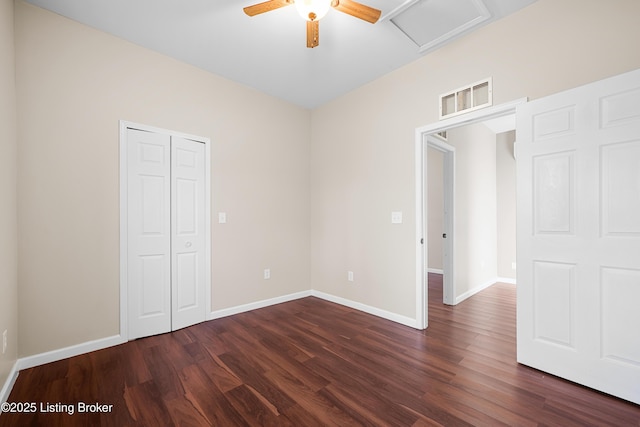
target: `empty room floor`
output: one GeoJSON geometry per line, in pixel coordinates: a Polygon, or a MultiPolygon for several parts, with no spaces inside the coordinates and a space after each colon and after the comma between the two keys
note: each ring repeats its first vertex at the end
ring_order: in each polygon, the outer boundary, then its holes
{"type": "Polygon", "coordinates": [[[1,414],[0,426],[36,425],[57,426],[201,426],[312,426],[321,425],[416,426],[513,425],[526,426],[640,426],[640,407],[516,363],[515,324],[515,286],[498,283],[454,307],[442,305],[442,276],[429,274],[429,328],[422,332],[349,308],[311,297],[203,323],[168,334],[155,336],[22,371],[8,401],[35,404],[35,412],[1,414]]]}

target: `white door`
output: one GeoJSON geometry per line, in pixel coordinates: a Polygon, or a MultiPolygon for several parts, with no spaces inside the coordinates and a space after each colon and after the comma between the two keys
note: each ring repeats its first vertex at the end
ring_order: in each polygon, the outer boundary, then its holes
{"type": "Polygon", "coordinates": [[[128,258],[127,263],[129,339],[152,335],[169,331],[171,327],[171,227],[170,219],[171,209],[171,189],[170,172],[171,166],[170,139],[168,135],[128,129],[127,135],[128,181],[127,199],[128,211],[127,219],[128,229],[128,258]]]}
{"type": "Polygon", "coordinates": [[[127,258],[128,338],[132,339],[176,330],[206,320],[206,311],[207,264],[206,259],[206,195],[205,148],[203,143],[162,133],[152,132],[128,128],[127,133],[127,258]]]}
{"type": "Polygon", "coordinates": [[[615,77],[528,103],[517,108],[517,212],[518,218],[517,233],[517,353],[519,362],[636,403],[640,402],[640,70],[615,77]]]}
{"type": "Polygon", "coordinates": [[[205,245],[204,227],[205,223],[205,167],[204,144],[183,138],[171,137],[172,163],[172,213],[171,217],[172,243],[172,329],[176,330],[202,321],[206,318],[205,301],[205,271],[204,267],[205,245]]]}

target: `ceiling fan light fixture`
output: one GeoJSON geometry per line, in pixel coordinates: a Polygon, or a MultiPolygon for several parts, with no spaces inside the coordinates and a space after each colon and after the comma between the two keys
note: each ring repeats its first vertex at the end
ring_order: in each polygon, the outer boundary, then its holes
{"type": "Polygon", "coordinates": [[[359,3],[354,0],[267,0],[260,3],[242,8],[248,16],[254,16],[290,5],[295,4],[297,11],[306,22],[307,30],[307,48],[313,48],[319,46],[319,20],[325,16],[330,8],[334,8],[338,11],[371,23],[377,22],[381,14],[380,10],[359,3]]]}
{"type": "Polygon", "coordinates": [[[331,7],[332,0],[295,0],[295,5],[298,12],[302,18],[308,21],[317,21],[323,18],[327,13],[331,7]]]}

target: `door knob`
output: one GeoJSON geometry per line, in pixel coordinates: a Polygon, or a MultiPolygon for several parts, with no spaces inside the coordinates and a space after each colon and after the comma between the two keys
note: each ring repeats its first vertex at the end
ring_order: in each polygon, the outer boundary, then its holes
{"type": "Polygon", "coordinates": [[[185,244],[185,248],[186,247],[188,248],[192,246],[192,243],[189,241],[188,240],[185,244]]]}
{"type": "Polygon", "coordinates": [[[445,238],[447,237],[446,233],[443,233],[442,237],[445,238]]]}

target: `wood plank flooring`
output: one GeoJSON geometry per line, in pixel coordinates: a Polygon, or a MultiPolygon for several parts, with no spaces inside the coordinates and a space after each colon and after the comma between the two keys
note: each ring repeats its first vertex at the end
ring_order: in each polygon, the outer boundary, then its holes
{"type": "Polygon", "coordinates": [[[640,407],[515,363],[515,286],[498,283],[455,307],[442,306],[442,276],[430,274],[429,329],[420,331],[312,297],[204,323],[171,333],[138,340],[20,372],[8,402],[34,402],[38,409],[33,413],[7,413],[0,415],[0,426],[347,426],[355,425],[376,426],[539,426],[640,426],[640,407]],[[112,405],[108,412],[79,412],[82,403],[112,405]]]}

